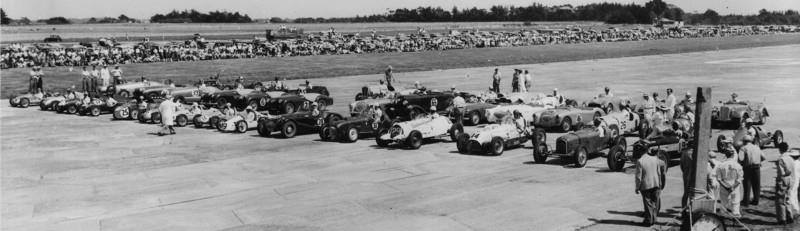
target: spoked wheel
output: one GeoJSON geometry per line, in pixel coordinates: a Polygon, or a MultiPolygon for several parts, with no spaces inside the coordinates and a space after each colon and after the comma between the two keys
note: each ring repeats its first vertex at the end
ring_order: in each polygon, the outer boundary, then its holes
{"type": "Polygon", "coordinates": [[[359,137],[359,134],[357,129],[353,127],[352,127],[347,130],[347,131],[345,139],[346,142],[352,143],[357,141],[359,137]]]}
{"type": "Polygon", "coordinates": [[[625,147],[621,145],[614,145],[609,151],[608,155],[607,156],[607,164],[610,170],[614,171],[619,172],[624,168],[625,162],[625,147]]]}
{"type": "Polygon", "coordinates": [[[571,118],[569,117],[565,117],[562,121],[560,127],[561,131],[566,132],[570,131],[572,129],[572,125],[571,118]]]}
{"type": "Polygon", "coordinates": [[[470,124],[473,125],[479,125],[481,120],[480,116],[478,112],[474,112],[470,113],[470,124]]]}
{"type": "Polygon", "coordinates": [[[297,131],[296,130],[297,127],[296,126],[295,122],[291,121],[287,121],[282,127],[282,133],[285,138],[291,138],[295,136],[297,131]]]}
{"type": "Polygon", "coordinates": [[[76,114],[78,111],[77,106],[73,105],[71,105],[67,108],[67,112],[70,114],[76,114]]]}
{"type": "Polygon", "coordinates": [[[195,116],[194,116],[192,121],[196,129],[197,128],[203,128],[203,124],[200,120],[200,117],[201,119],[202,115],[197,115],[195,116]]]}
{"type": "Polygon", "coordinates": [[[577,148],[579,149],[576,149],[573,155],[574,155],[575,166],[581,168],[585,166],[588,160],[588,154],[585,148],[581,147],[577,148]]]}
{"type": "Polygon", "coordinates": [[[242,120],[243,121],[238,121],[236,124],[236,131],[239,133],[244,133],[248,130],[248,126],[246,122],[242,120]]]}
{"type": "Polygon", "coordinates": [[[177,126],[180,127],[185,127],[188,123],[188,119],[186,115],[178,115],[175,121],[177,126]]]}
{"type": "Polygon", "coordinates": [[[101,113],[101,111],[99,107],[92,107],[90,110],[90,114],[91,116],[95,116],[95,117],[100,115],[101,113]]]}
{"type": "Polygon", "coordinates": [[[156,124],[160,124],[162,121],[161,114],[157,112],[151,114],[151,119],[152,123],[156,124]]]}
{"type": "Polygon", "coordinates": [[[490,146],[490,150],[489,150],[491,154],[497,156],[502,155],[502,154],[504,150],[504,143],[502,138],[498,137],[493,137],[495,138],[492,138],[490,146]]]}

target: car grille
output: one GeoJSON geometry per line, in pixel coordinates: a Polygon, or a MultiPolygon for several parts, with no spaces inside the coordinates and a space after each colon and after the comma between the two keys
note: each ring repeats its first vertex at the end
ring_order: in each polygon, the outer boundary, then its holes
{"type": "Polygon", "coordinates": [[[469,144],[468,150],[472,153],[479,153],[483,151],[483,147],[482,146],[478,141],[472,140],[473,141],[469,141],[468,146],[469,144]]]}
{"type": "Polygon", "coordinates": [[[401,134],[402,134],[402,128],[401,128],[398,126],[394,126],[390,129],[389,134],[390,132],[390,137],[395,137],[401,134]]]}
{"type": "Polygon", "coordinates": [[[566,154],[567,152],[567,142],[562,139],[558,139],[556,142],[556,148],[555,152],[561,154],[566,154]]]}
{"type": "Polygon", "coordinates": [[[719,111],[719,112],[718,116],[719,120],[730,120],[730,108],[728,107],[721,107],[719,111]]]}

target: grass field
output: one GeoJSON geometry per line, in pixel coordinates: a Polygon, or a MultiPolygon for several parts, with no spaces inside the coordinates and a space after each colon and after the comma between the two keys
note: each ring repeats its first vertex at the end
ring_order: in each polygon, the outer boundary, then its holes
{"type": "MultiPolygon", "coordinates": [[[[0,38],[1,43],[20,42],[40,42],[46,37],[52,34],[58,34],[67,41],[85,41],[94,42],[101,37],[113,37],[121,41],[128,39],[132,41],[137,41],[144,37],[149,37],[153,40],[181,40],[190,39],[194,33],[199,33],[209,39],[251,39],[255,36],[263,37],[266,29],[277,29],[282,24],[245,23],[232,23],[204,24],[83,24],[61,25],[9,26],[2,27],[2,34],[0,38]]],[[[303,28],[307,33],[326,31],[333,27],[337,32],[348,33],[368,33],[374,30],[380,34],[413,33],[419,28],[424,28],[430,32],[442,32],[450,29],[463,30],[467,29],[496,30],[536,29],[549,28],[563,28],[567,26],[580,26],[584,28],[607,28],[606,24],[599,22],[590,22],[537,22],[527,26],[523,26],[523,22],[447,22],[425,23],[331,23],[309,24],[283,24],[289,27],[303,28]]],[[[639,25],[614,25],[618,27],[635,26],[639,25]]]]}
{"type": "MultiPolygon", "coordinates": [[[[396,72],[404,72],[507,65],[542,63],[676,53],[777,45],[794,44],[800,43],[800,34],[784,34],[778,35],[739,37],[624,42],[536,46],[508,48],[471,49],[436,52],[370,54],[360,55],[313,56],[299,57],[242,59],[189,62],[131,64],[121,66],[129,80],[139,76],[145,76],[152,80],[162,80],[171,79],[179,83],[189,83],[221,71],[223,78],[231,78],[235,76],[242,75],[251,80],[271,80],[275,77],[295,79],[375,74],[376,81],[387,65],[392,65],[396,72]]],[[[17,69],[3,70],[0,80],[2,99],[14,93],[24,93],[27,88],[29,69],[17,69]]],[[[44,68],[46,88],[79,85],[80,73],[77,68],[71,72],[65,67],[44,68]]],[[[492,73],[488,70],[480,73],[472,73],[471,76],[488,78],[492,73]]],[[[352,89],[332,89],[332,91],[356,91],[352,89]]],[[[508,76],[511,70],[503,70],[508,76]]],[[[397,76],[402,79],[402,73],[397,76]]],[[[537,70],[531,70],[536,74],[537,70]]]]}

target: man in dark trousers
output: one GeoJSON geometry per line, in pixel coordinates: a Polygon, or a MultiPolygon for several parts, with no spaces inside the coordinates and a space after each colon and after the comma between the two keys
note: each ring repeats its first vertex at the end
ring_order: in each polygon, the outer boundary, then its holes
{"type": "Polygon", "coordinates": [[[777,144],[780,154],[779,158],[776,162],[776,170],[775,201],[777,219],[778,225],[783,225],[790,224],[794,222],[791,205],[789,201],[789,191],[791,187],[795,172],[794,159],[788,151],[788,144],[784,142],[777,144]]]}
{"type": "Polygon", "coordinates": [[[501,73],[499,72],[499,68],[495,68],[494,73],[492,77],[493,78],[492,83],[492,91],[499,94],[500,92],[500,85],[502,77],[501,78],[501,73]]]}
{"type": "Polygon", "coordinates": [[[636,182],[635,189],[636,195],[641,193],[644,207],[644,218],[643,225],[650,227],[657,222],[658,213],[660,209],[660,194],[665,185],[666,163],[660,159],[656,157],[656,150],[650,150],[647,155],[644,155],[636,161],[636,169],[635,178],[636,182]]]}
{"type": "Polygon", "coordinates": [[[760,172],[761,164],[765,159],[762,150],[757,146],[753,144],[753,137],[749,135],[745,135],[743,139],[744,146],[740,147],[739,160],[742,166],[744,174],[743,185],[744,185],[743,196],[741,203],[742,206],[747,206],[748,204],[757,205],[759,204],[760,190],[760,172]],[[750,198],[750,194],[751,190],[753,194],[752,201],[750,198]]]}

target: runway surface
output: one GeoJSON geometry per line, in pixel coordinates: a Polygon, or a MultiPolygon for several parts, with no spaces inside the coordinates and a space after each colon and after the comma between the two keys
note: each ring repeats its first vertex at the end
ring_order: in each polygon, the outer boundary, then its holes
{"type": "MultiPolygon", "coordinates": [[[[529,142],[523,148],[508,150],[501,156],[458,155],[453,142],[426,143],[420,150],[405,150],[400,147],[378,148],[372,138],[348,144],[321,142],[315,133],[290,139],[262,138],[254,131],[243,134],[228,134],[206,129],[178,128],[177,135],[161,137],[152,135],[159,127],[131,121],[112,121],[110,114],[95,118],[43,112],[35,108],[11,108],[4,102],[0,108],[2,187],[2,230],[574,230],[639,230],[641,199],[634,191],[631,164],[624,173],[608,172],[604,157],[592,158],[585,168],[574,168],[565,161],[550,159],[547,164],[533,164],[529,142]]],[[[726,100],[732,91],[738,93],[740,99],[766,101],[771,116],[765,130],[783,129],[789,144],[799,145],[800,83],[800,45],[791,45],[706,52],[500,67],[504,75],[504,87],[509,86],[513,67],[533,70],[535,92],[548,92],[557,87],[564,96],[584,101],[601,92],[604,85],[611,87],[615,94],[640,98],[640,91],[665,93],[666,87],[674,88],[679,97],[699,86],[712,86],[715,100],[726,100]]],[[[485,90],[490,84],[492,68],[472,68],[396,74],[406,86],[419,81],[430,88],[447,89],[454,85],[461,90],[485,90]]],[[[379,75],[313,79],[313,84],[328,86],[335,99],[334,110],[344,112],[361,86],[381,79],[379,75]]],[[[663,194],[661,226],[666,226],[677,213],[681,192],[681,170],[675,165],[669,170],[667,187],[663,194]]],[[[771,191],[774,180],[774,164],[763,165],[762,188],[771,191]]],[[[771,148],[766,151],[770,160],[776,159],[777,151],[771,148]]],[[[547,135],[551,143],[560,134],[552,133],[547,135]]],[[[714,134],[731,134],[729,130],[714,130],[714,134]]]]}

